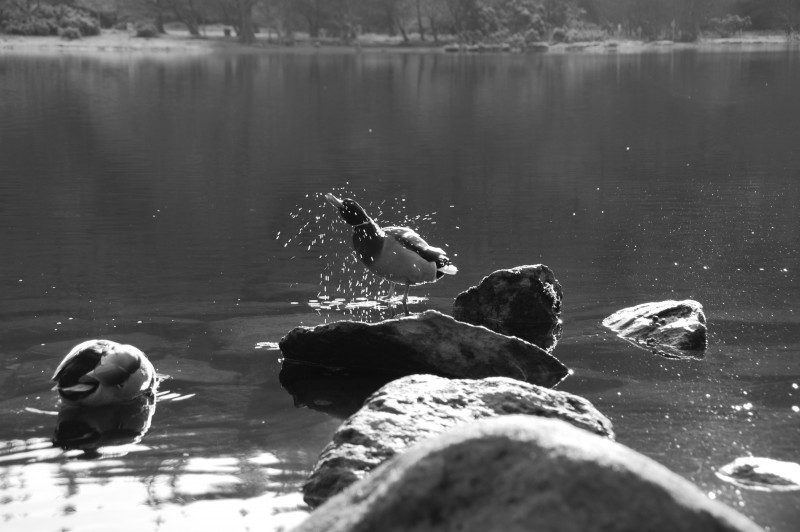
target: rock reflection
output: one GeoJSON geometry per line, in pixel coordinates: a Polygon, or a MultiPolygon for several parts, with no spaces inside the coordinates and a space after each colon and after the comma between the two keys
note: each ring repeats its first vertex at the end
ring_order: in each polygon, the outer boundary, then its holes
{"type": "Polygon", "coordinates": [[[59,411],[52,444],[65,450],[82,450],[84,458],[95,458],[110,454],[117,456],[127,453],[132,445],[138,444],[149,429],[156,406],[156,396],[144,396],[127,403],[90,408],[84,408],[66,405],[59,411]]]}
{"type": "Polygon", "coordinates": [[[367,397],[399,376],[390,374],[359,373],[338,369],[325,368],[284,360],[279,376],[280,383],[293,397],[296,408],[305,407],[343,419],[350,416],[360,409],[367,397]]]}

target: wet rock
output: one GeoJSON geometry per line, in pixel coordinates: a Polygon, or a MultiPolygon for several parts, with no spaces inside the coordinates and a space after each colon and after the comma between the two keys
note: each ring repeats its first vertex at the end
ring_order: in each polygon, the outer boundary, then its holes
{"type": "Polygon", "coordinates": [[[435,311],[430,310],[420,314],[388,320],[373,324],[349,321],[342,321],[310,328],[299,327],[289,332],[279,343],[280,349],[287,361],[326,367],[387,374],[397,377],[415,374],[431,374],[456,378],[482,378],[492,376],[505,376],[551,388],[567,375],[568,370],[560,361],[537,346],[519,339],[498,334],[485,328],[467,324],[435,311]]]}
{"type": "Polygon", "coordinates": [[[652,350],[654,353],[671,358],[693,358],[702,357],[707,344],[706,331],[706,321],[702,305],[694,300],[669,301],[653,302],[619,310],[603,320],[602,324],[616,333],[621,337],[641,347],[652,350]]]}
{"type": "Polygon", "coordinates": [[[800,490],[800,464],[761,457],[741,457],[719,469],[716,474],[721,479],[743,488],[751,489],[759,491],[791,491],[800,490]]]}
{"type": "Polygon", "coordinates": [[[650,459],[624,446],[576,428],[562,421],[532,416],[503,416],[454,429],[443,435],[426,441],[397,456],[316,510],[295,532],[348,532],[358,530],[464,532],[494,531],[515,532],[538,530],[566,532],[617,532],[637,530],[672,532],[677,530],[757,532],[762,529],[742,515],[721,503],[710,499],[694,485],[650,459]]]}
{"type": "Polygon", "coordinates": [[[585,399],[568,393],[555,391],[507,378],[490,378],[479,380],[452,380],[429,375],[414,375],[390,383],[371,396],[360,410],[341,425],[334,435],[333,440],[323,451],[309,479],[303,487],[306,502],[313,508],[365,475],[384,461],[401,452],[414,443],[441,433],[454,426],[489,417],[514,414],[526,414],[563,419],[579,427],[609,438],[614,438],[611,423],[585,399]]]}
{"type": "Polygon", "coordinates": [[[533,343],[547,350],[553,350],[561,331],[560,320],[562,290],[551,269],[544,265],[535,265],[521,266],[510,269],[496,271],[483,279],[480,284],[458,295],[455,301],[453,315],[455,319],[476,325],[481,325],[501,334],[512,335],[533,343]]]}

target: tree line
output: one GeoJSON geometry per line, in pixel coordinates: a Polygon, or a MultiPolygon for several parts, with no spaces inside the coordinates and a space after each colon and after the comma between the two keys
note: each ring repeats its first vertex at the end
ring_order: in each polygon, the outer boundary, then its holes
{"type": "Polygon", "coordinates": [[[291,40],[296,33],[308,34],[311,39],[329,38],[349,42],[364,32],[400,36],[405,43],[413,40],[438,42],[444,34],[465,43],[515,38],[527,42],[545,40],[586,40],[609,36],[690,41],[696,39],[701,31],[733,32],[748,28],[793,33],[800,29],[800,0],[0,0],[0,27],[8,31],[11,23],[29,20],[42,11],[58,18],[60,12],[72,20],[89,13],[104,27],[138,22],[152,25],[154,33],[163,32],[167,23],[181,22],[192,35],[200,35],[204,24],[223,24],[231,28],[242,42],[254,42],[258,31],[267,31],[277,39],[291,40]],[[53,5],[61,10],[53,14],[53,5]]]}

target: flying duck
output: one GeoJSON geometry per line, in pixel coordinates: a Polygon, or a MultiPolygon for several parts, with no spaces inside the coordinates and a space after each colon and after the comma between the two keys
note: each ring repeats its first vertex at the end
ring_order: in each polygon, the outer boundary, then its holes
{"type": "Polygon", "coordinates": [[[126,402],[146,394],[153,394],[158,381],[154,367],[141,350],[131,345],[124,345],[108,340],[89,340],[78,345],[71,350],[58,366],[52,378],[56,383],[55,388],[66,404],[92,407],[126,402]]]}
{"type": "Polygon", "coordinates": [[[458,271],[442,249],[431,246],[413,230],[407,227],[380,227],[355,200],[350,198],[340,199],[329,193],[324,196],[339,212],[343,220],[354,227],[353,244],[356,254],[369,270],[391,283],[388,300],[393,296],[396,284],[405,284],[405,292],[402,302],[405,315],[409,314],[407,305],[409,286],[437,281],[445,274],[452,275],[458,271]]]}

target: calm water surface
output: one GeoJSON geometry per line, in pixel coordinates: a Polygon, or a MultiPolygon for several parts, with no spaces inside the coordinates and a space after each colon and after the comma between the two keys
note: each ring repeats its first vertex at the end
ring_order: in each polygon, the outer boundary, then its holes
{"type": "MultiPolygon", "coordinates": [[[[277,341],[293,327],[340,319],[377,319],[376,312],[320,309],[317,297],[372,298],[387,286],[366,282],[346,250],[347,232],[320,194],[333,190],[353,194],[383,222],[409,222],[435,244],[445,245],[460,269],[459,275],[411,292],[423,298],[412,309],[450,311],[454,296],[496,269],[540,262],[552,267],[564,288],[564,335],[554,353],[575,372],[559,388],[585,396],[612,419],[619,441],[663,463],[771,530],[789,532],[800,518],[800,494],[749,492],[721,482],[713,471],[745,454],[800,462],[800,228],[797,211],[800,201],[800,52],[683,52],[634,55],[478,56],[368,53],[271,53],[235,56],[0,56],[0,518],[3,530],[155,530],[277,528],[300,520],[306,511],[297,490],[340,420],[296,402],[279,383],[279,352],[256,344],[277,341]],[[61,357],[76,343],[95,336],[138,345],[168,378],[147,431],[137,444],[109,440],[97,459],[51,446],[59,404],[48,380],[61,357]],[[624,306],[670,298],[694,298],[706,306],[711,341],[705,359],[688,361],[665,360],[621,342],[598,326],[603,317],[624,306]]],[[[96,427],[119,423],[98,418],[96,427]]]]}

